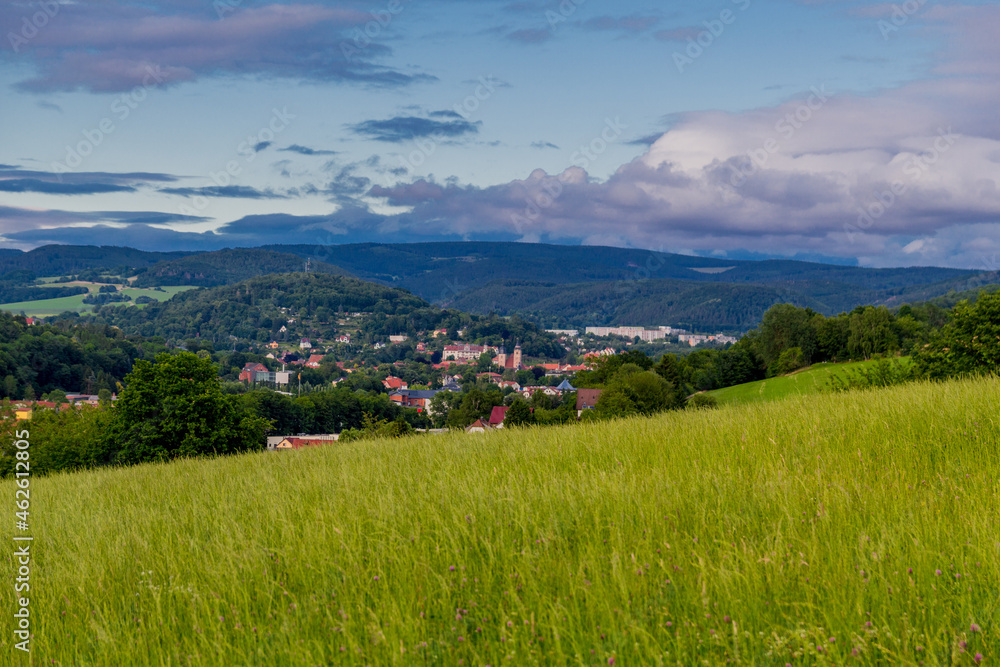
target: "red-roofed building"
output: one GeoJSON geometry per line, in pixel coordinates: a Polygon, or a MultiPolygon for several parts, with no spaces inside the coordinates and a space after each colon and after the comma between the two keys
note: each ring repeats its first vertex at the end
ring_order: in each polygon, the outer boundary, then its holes
{"type": "Polygon", "coordinates": [[[509,407],[503,406],[494,406],[489,419],[489,426],[496,428],[503,428],[503,423],[506,413],[509,409],[509,407]]]}
{"type": "Polygon", "coordinates": [[[407,389],[409,384],[403,379],[393,376],[389,376],[382,382],[385,387],[390,390],[407,389]]]}
{"type": "Polygon", "coordinates": [[[335,441],[331,439],[321,439],[297,437],[286,437],[274,447],[277,450],[287,450],[300,449],[306,447],[326,445],[330,444],[335,441]]]}
{"type": "Polygon", "coordinates": [[[578,415],[578,419],[582,414],[583,410],[592,409],[596,406],[602,392],[602,389],[577,389],[577,396],[576,408],[578,415]]]}
{"type": "Polygon", "coordinates": [[[485,422],[481,419],[477,419],[477,420],[468,426],[465,430],[470,433],[484,433],[493,429],[489,424],[485,422]]]}
{"type": "Polygon", "coordinates": [[[244,382],[249,382],[254,381],[256,372],[267,372],[268,370],[264,364],[247,362],[239,375],[239,381],[244,382]]]}

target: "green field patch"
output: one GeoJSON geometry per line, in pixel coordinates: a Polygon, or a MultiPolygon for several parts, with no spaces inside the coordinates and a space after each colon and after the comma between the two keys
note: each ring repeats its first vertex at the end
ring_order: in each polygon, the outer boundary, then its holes
{"type": "MultiPolygon", "coordinates": [[[[706,392],[716,398],[720,404],[741,404],[765,400],[775,400],[792,396],[800,396],[816,394],[828,390],[831,378],[835,376],[845,377],[850,374],[869,368],[878,362],[874,360],[842,363],[820,363],[790,374],[706,392]]],[[[909,365],[910,358],[901,358],[900,362],[909,365]]]]}
{"type": "MultiPolygon", "coordinates": [[[[23,313],[27,316],[38,317],[57,315],[67,311],[74,311],[82,314],[93,311],[93,306],[83,303],[86,293],[74,296],[4,304],[0,304],[0,309],[17,314],[23,313]]],[[[133,300],[138,296],[149,296],[160,301],[166,301],[176,294],[194,288],[190,286],[168,286],[162,288],[162,292],[151,289],[125,288],[120,291],[131,296],[133,300]]],[[[70,283],[46,284],[41,287],[74,286],[79,285],[88,287],[91,293],[97,293],[101,284],[81,281],[75,281],[70,283]]]]}

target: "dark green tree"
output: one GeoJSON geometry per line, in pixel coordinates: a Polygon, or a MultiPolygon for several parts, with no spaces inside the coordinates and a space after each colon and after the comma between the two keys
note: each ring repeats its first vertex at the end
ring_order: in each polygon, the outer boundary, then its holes
{"type": "Polygon", "coordinates": [[[535,416],[527,402],[522,398],[518,397],[512,403],[506,413],[504,420],[504,427],[515,427],[527,425],[535,423],[535,416]]]}
{"type": "Polygon", "coordinates": [[[264,449],[268,422],[244,409],[239,397],[222,393],[215,365],[190,353],[185,352],[175,355],[163,353],[156,356],[155,363],[139,360],[125,379],[125,386],[113,410],[113,416],[106,435],[108,448],[117,452],[116,461],[123,463],[138,463],[202,455],[234,453],[264,449]]]}

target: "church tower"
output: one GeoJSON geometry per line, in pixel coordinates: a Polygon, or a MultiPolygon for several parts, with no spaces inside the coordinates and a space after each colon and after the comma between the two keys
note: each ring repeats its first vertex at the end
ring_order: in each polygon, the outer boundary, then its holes
{"type": "Polygon", "coordinates": [[[522,363],[522,352],[521,348],[519,344],[517,344],[514,349],[513,353],[512,366],[515,370],[521,369],[522,363]]]}

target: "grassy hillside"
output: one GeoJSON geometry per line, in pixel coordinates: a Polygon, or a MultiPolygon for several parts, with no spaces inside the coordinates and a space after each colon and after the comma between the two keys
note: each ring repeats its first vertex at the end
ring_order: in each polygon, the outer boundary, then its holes
{"type": "MultiPolygon", "coordinates": [[[[977,652],[989,665],[1000,656],[998,511],[1000,380],[990,379],[811,397],[603,424],[331,446],[313,450],[56,476],[32,481],[32,627],[38,664],[93,665],[543,664],[624,665],[679,664],[971,664],[977,652]]],[[[0,587],[0,605],[13,609],[13,585],[0,587]]],[[[2,576],[13,582],[15,561],[8,555],[2,576]]],[[[11,654],[11,632],[0,634],[0,649],[11,654]]],[[[14,484],[6,481],[0,495],[14,499],[14,484]]]]}
{"type": "MultiPolygon", "coordinates": [[[[871,367],[876,361],[863,361],[847,363],[820,363],[791,374],[733,386],[707,392],[718,400],[720,404],[741,404],[760,401],[770,401],[785,398],[789,396],[806,396],[820,393],[828,389],[830,380],[834,376],[845,377],[862,369],[871,367]]],[[[904,358],[900,362],[908,364],[910,358],[904,358]]]]}

